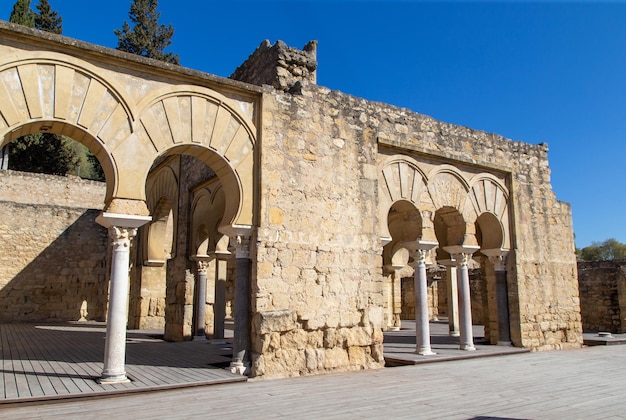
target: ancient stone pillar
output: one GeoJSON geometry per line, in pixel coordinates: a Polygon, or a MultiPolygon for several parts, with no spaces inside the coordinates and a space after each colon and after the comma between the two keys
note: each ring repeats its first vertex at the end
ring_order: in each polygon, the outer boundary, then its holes
{"type": "Polygon", "coordinates": [[[196,255],[191,258],[196,262],[197,269],[196,276],[196,299],[195,310],[196,316],[195,333],[193,339],[195,341],[205,341],[206,339],[205,325],[206,321],[206,304],[207,282],[207,271],[213,257],[206,255],[196,255]]]}
{"type": "Polygon", "coordinates": [[[416,306],[415,310],[416,338],[416,353],[422,355],[434,355],[435,353],[431,350],[430,339],[428,300],[428,291],[426,267],[426,258],[430,249],[436,246],[436,243],[422,243],[418,240],[418,248],[416,253],[415,264],[414,282],[415,286],[415,296],[416,306]]]}
{"type": "Polygon", "coordinates": [[[151,220],[151,216],[136,216],[104,212],[96,218],[96,222],[107,228],[112,242],[111,272],[104,357],[104,367],[99,382],[105,384],[129,382],[125,370],[125,353],[127,316],[129,297],[129,267],[131,242],[137,232],[137,228],[151,220]]]}
{"type": "Polygon", "coordinates": [[[227,259],[230,255],[230,253],[226,251],[216,251],[215,256],[216,269],[215,272],[215,291],[214,314],[214,327],[213,342],[216,344],[225,344],[224,337],[226,310],[226,291],[227,269],[227,259]]]}
{"type": "Polygon", "coordinates": [[[248,231],[247,234],[239,234],[235,238],[236,277],[235,282],[234,313],[234,328],[233,357],[230,366],[230,372],[242,375],[247,374],[250,364],[249,352],[250,346],[250,274],[251,262],[249,254],[250,234],[248,231]]]}
{"type": "Polygon", "coordinates": [[[506,260],[507,252],[499,249],[489,249],[480,251],[487,256],[494,268],[496,280],[496,300],[498,319],[498,336],[497,345],[511,345],[509,316],[508,293],[506,269],[506,260]]]}
{"type": "Polygon", "coordinates": [[[430,250],[437,246],[438,242],[422,240],[421,239],[411,243],[404,244],[413,252],[415,265],[414,278],[415,300],[416,349],[416,353],[422,355],[431,355],[436,354],[431,350],[430,339],[429,314],[428,301],[428,286],[426,268],[426,259],[430,250]]]}
{"type": "Polygon", "coordinates": [[[457,273],[459,300],[459,327],[460,337],[459,341],[461,350],[471,351],[475,350],[473,339],[472,321],[471,312],[471,302],[469,280],[468,263],[473,253],[480,248],[476,246],[452,246],[443,248],[453,257],[457,264],[457,273]]]}

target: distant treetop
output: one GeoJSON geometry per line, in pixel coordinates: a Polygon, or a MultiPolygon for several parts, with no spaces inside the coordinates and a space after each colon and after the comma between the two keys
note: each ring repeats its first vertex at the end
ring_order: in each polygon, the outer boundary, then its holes
{"type": "Polygon", "coordinates": [[[33,12],[30,7],[31,0],[17,0],[13,7],[12,13],[11,13],[9,21],[13,23],[19,24],[27,27],[34,28],[35,26],[35,17],[33,12]]]}
{"type": "Polygon", "coordinates": [[[592,261],[626,259],[626,244],[621,243],[614,238],[610,238],[601,243],[595,241],[589,246],[581,249],[577,249],[577,259],[584,261],[592,261]]]}
{"type": "Polygon", "coordinates": [[[131,28],[128,22],[124,21],[122,29],[116,29],[114,32],[118,39],[118,45],[117,49],[123,51],[158,60],[174,64],[179,64],[179,56],[172,53],[165,53],[164,51],[171,43],[171,39],[174,33],[174,28],[171,26],[159,25],[158,20],[161,14],[157,12],[158,0],[133,0],[130,8],[129,17],[134,26],[131,28]]]}

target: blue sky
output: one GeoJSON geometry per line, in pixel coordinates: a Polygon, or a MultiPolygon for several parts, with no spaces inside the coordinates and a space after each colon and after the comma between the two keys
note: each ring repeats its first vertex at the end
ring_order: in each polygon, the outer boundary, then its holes
{"type": "MultiPolygon", "coordinates": [[[[285,41],[288,45],[301,48],[311,39],[318,40],[318,84],[363,98],[394,104],[448,122],[503,135],[508,138],[531,143],[548,142],[553,188],[558,199],[572,204],[577,247],[612,237],[626,244],[626,34],[626,2],[502,2],[334,1],[262,1],[160,0],[161,23],[173,25],[176,30],[170,50],[178,54],[183,66],[226,77],[265,39],[285,41]]],[[[131,0],[92,2],[72,0],[48,0],[64,19],[64,35],[109,47],[118,45],[113,31],[127,19],[131,0]]],[[[14,0],[1,0],[6,6],[2,18],[8,20],[14,0]]]]}

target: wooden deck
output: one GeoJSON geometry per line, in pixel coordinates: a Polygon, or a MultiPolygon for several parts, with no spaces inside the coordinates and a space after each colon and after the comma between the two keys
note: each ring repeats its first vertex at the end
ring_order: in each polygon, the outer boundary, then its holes
{"type": "Polygon", "coordinates": [[[106,327],[104,323],[88,322],[83,323],[74,322],[61,324],[0,324],[0,404],[7,403],[114,394],[231,382],[246,381],[246,377],[234,375],[224,369],[230,363],[232,351],[229,343],[223,346],[197,341],[173,343],[163,341],[158,331],[128,331],[127,338],[126,369],[131,382],[123,384],[100,385],[96,382],[102,371],[106,327]]]}

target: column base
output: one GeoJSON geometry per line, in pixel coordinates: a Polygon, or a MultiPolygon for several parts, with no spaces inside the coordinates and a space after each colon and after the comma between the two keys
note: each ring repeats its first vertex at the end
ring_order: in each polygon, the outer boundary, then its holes
{"type": "Polygon", "coordinates": [[[511,341],[498,341],[497,344],[499,346],[512,346],[512,345],[511,341]]]}
{"type": "Polygon", "coordinates": [[[208,341],[206,337],[207,336],[202,335],[200,336],[194,336],[192,339],[192,341],[208,341]]]}
{"type": "Polygon", "coordinates": [[[416,354],[424,356],[428,356],[434,355],[438,354],[434,352],[430,349],[422,349],[416,351],[416,354]]]}
{"type": "Polygon", "coordinates": [[[104,375],[97,379],[97,383],[104,385],[111,384],[127,383],[132,382],[128,378],[125,373],[124,374],[118,375],[108,376],[110,375],[104,375]]]}
{"type": "Polygon", "coordinates": [[[467,351],[475,351],[476,349],[474,345],[472,344],[464,344],[460,346],[460,350],[467,351]]]}
{"type": "Polygon", "coordinates": [[[231,362],[230,366],[227,368],[231,373],[236,374],[243,376],[247,375],[249,372],[249,364],[247,363],[235,362],[231,362]]]}
{"type": "Polygon", "coordinates": [[[460,333],[455,331],[453,331],[449,333],[449,336],[454,337],[460,337],[460,333]]]}

